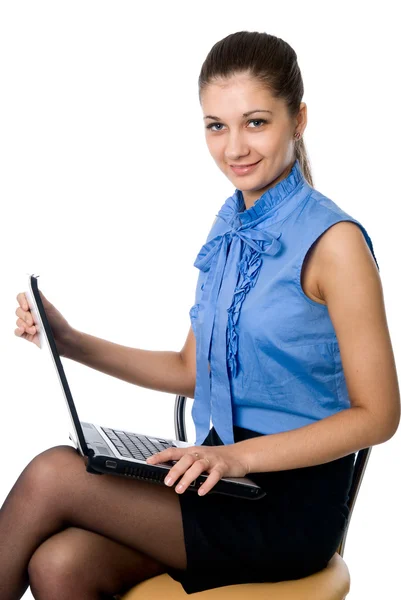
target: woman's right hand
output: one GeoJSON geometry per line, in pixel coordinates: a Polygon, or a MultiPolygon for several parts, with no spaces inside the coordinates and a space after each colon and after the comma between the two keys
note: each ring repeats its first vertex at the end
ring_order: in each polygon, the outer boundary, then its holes
{"type": "MultiPolygon", "coordinates": [[[[74,330],[62,315],[46,298],[39,289],[40,295],[49,321],[59,354],[60,356],[64,356],[66,347],[67,340],[72,338],[74,330]]],[[[16,310],[16,315],[19,317],[16,322],[18,328],[14,330],[16,335],[36,344],[40,348],[39,336],[31,313],[25,293],[21,291],[16,298],[19,304],[16,310]]]]}

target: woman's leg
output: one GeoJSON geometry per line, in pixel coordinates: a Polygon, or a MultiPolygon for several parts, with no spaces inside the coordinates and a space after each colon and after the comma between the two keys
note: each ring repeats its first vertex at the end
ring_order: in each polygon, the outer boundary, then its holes
{"type": "Polygon", "coordinates": [[[36,550],[49,538],[71,526],[94,532],[139,552],[160,564],[180,569],[186,569],[186,555],[179,499],[174,488],[107,474],[101,475],[91,474],[86,471],[84,458],[71,446],[57,446],[41,453],[28,464],[13,487],[0,510],[0,600],[20,600],[29,582],[28,565],[36,550]]]}
{"type": "Polygon", "coordinates": [[[101,598],[112,598],[116,593],[123,594],[138,582],[165,572],[164,565],[139,552],[99,534],[75,527],[70,527],[52,536],[42,543],[34,553],[28,565],[29,580],[32,593],[36,600],[97,600],[101,598]]]}

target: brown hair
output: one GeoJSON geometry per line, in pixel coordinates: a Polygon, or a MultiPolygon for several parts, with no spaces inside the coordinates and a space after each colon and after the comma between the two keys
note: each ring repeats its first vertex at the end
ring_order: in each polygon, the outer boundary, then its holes
{"type": "MultiPolygon", "coordinates": [[[[281,98],[285,100],[290,118],[294,117],[298,112],[304,91],[303,82],[295,51],[289,44],[280,38],[264,32],[258,32],[241,31],[229,35],[216,43],[209,52],[201,68],[198,83],[200,101],[202,92],[207,85],[221,78],[228,78],[238,73],[247,72],[264,85],[275,98],[281,98]]],[[[295,156],[299,161],[301,169],[306,180],[313,188],[313,182],[309,160],[303,138],[295,139],[295,156]]]]}

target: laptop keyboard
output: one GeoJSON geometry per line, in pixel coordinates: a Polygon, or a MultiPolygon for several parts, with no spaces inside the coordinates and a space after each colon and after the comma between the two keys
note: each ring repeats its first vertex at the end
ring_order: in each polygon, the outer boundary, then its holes
{"type": "Polygon", "coordinates": [[[167,448],[176,446],[166,440],[143,435],[136,434],[124,431],[101,427],[102,430],[117,448],[122,456],[141,460],[145,460],[150,456],[167,448]]]}

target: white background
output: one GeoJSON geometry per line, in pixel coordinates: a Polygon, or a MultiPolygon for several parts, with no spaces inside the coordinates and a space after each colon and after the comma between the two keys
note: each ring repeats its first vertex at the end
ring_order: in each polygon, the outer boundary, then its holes
{"type": "MultiPolygon", "coordinates": [[[[26,291],[27,273],[40,274],[39,287],[75,328],[119,344],[151,350],[181,350],[188,332],[198,270],[192,265],[217,213],[234,188],[213,162],[206,147],[197,84],[200,67],[213,43],[238,30],[265,31],[283,38],[296,50],[303,77],[309,119],[304,138],[311,162],[315,187],[364,224],[372,239],[381,272],[388,322],[398,369],[400,364],[399,291],[399,172],[401,127],[399,117],[399,30],[395,16],[395,3],[259,2],[148,3],[71,0],[64,2],[2,2],[0,12],[0,120],[1,252],[0,337],[1,371],[0,385],[2,450],[0,504],[27,463],[46,447],[68,443],[69,422],[61,390],[49,355],[14,335],[18,292],[26,291]]],[[[350,600],[397,597],[399,588],[400,490],[399,481],[400,431],[388,442],[373,448],[349,529],[344,557],[351,573],[350,600]]],[[[173,396],[131,385],[63,358],[63,364],[82,420],[174,437],[173,396]]],[[[193,400],[187,402],[189,440],[194,442],[194,428],[189,416],[193,400]]]]}

